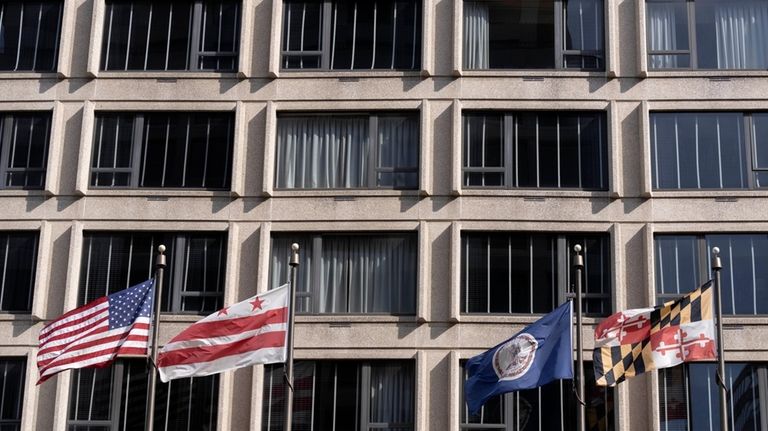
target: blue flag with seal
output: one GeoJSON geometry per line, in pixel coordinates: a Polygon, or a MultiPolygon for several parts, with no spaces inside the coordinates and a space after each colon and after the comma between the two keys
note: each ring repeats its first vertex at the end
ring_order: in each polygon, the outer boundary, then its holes
{"type": "Polygon", "coordinates": [[[465,386],[465,398],[471,414],[477,414],[484,403],[496,395],[524,389],[536,388],[556,379],[573,378],[572,315],[572,302],[568,301],[522,330],[514,336],[483,353],[470,359],[466,364],[468,376],[465,386]]]}

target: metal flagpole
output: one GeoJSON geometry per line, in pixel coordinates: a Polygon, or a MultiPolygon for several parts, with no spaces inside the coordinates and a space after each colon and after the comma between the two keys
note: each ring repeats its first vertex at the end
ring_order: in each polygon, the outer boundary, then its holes
{"type": "Polygon", "coordinates": [[[163,282],[164,269],[166,268],[166,257],[164,253],[166,249],[165,245],[159,245],[155,266],[155,295],[153,301],[153,319],[152,332],[151,357],[148,371],[149,375],[148,391],[146,411],[145,431],[153,431],[154,421],[155,390],[157,374],[156,368],[158,349],[157,350],[159,330],[160,304],[163,282]]]}
{"type": "Polygon", "coordinates": [[[715,308],[717,329],[718,345],[718,377],[720,389],[719,391],[720,407],[721,431],[728,431],[727,390],[725,384],[725,372],[724,343],[722,317],[721,278],[722,263],[719,254],[721,250],[717,247],[713,247],[711,265],[714,275],[714,280],[715,308]]]}
{"type": "Polygon", "coordinates": [[[291,247],[292,250],[290,262],[291,272],[289,307],[289,314],[286,346],[287,350],[285,366],[284,365],[286,382],[285,397],[284,422],[283,431],[291,431],[292,425],[293,389],[293,339],[294,321],[295,297],[297,277],[297,269],[299,265],[299,244],[293,243],[291,247]]]}
{"type": "Polygon", "coordinates": [[[576,314],[576,332],[577,368],[578,396],[577,405],[578,403],[577,417],[578,431],[585,431],[585,419],[584,386],[583,356],[582,333],[582,273],[584,266],[583,256],[580,253],[582,249],[581,245],[577,244],[574,247],[575,254],[573,266],[575,270],[575,282],[576,298],[575,302],[576,314]]]}

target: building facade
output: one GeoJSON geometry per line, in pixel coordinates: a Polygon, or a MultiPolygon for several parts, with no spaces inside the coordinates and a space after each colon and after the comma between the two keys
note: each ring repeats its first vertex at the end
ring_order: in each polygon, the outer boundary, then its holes
{"type": "MultiPolygon", "coordinates": [[[[619,310],[651,306],[694,289],[710,277],[709,254],[715,245],[722,250],[725,343],[732,429],[768,431],[768,191],[768,3],[764,0],[199,0],[0,0],[0,365],[1,369],[0,428],[11,430],[143,430],[147,370],[141,358],[122,358],[109,368],[65,372],[37,387],[37,337],[44,324],[76,306],[150,278],[155,247],[164,243],[169,251],[159,339],[164,343],[202,315],[287,282],[290,243],[301,244],[296,326],[296,396],[294,430],[397,430],[574,429],[575,404],[570,380],[493,399],[478,416],[466,413],[462,395],[463,361],[507,338],[565,300],[573,289],[572,250],[576,243],[585,247],[585,359],[591,359],[593,327],[601,318],[619,310]]],[[[589,430],[718,430],[717,393],[712,362],[651,373],[606,390],[586,382],[589,430]]],[[[158,387],[157,430],[279,430],[282,422],[282,375],[279,366],[257,366],[211,377],[180,380],[158,387]]]]}

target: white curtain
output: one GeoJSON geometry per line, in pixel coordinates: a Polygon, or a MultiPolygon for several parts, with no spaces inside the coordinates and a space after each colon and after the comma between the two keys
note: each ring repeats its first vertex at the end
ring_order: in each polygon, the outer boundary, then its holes
{"type": "Polygon", "coordinates": [[[718,2],[715,11],[715,23],[717,42],[717,64],[719,69],[768,69],[768,2],[762,1],[744,1],[732,0],[718,2]]]}
{"type": "MultiPolygon", "coordinates": [[[[649,40],[650,44],[649,49],[652,51],[667,51],[680,49],[677,45],[677,29],[676,24],[678,17],[676,15],[682,11],[676,7],[679,5],[675,3],[655,3],[647,2],[647,7],[649,40]]],[[[653,69],[673,68],[677,67],[677,56],[673,55],[652,55],[650,59],[649,67],[653,69]]],[[[687,20],[687,17],[683,16],[679,19],[687,20]]]]}
{"type": "Polygon", "coordinates": [[[401,313],[406,314],[415,312],[416,258],[415,241],[411,237],[403,235],[383,236],[323,237],[322,284],[315,285],[319,309],[314,311],[322,313],[401,313]]]}
{"type": "Polygon", "coordinates": [[[405,117],[397,117],[381,116],[378,122],[378,167],[392,170],[394,174],[380,174],[377,186],[390,186],[412,188],[418,187],[419,143],[419,125],[417,116],[405,117]],[[410,173],[397,173],[407,170],[410,173]],[[385,175],[391,175],[391,178],[386,178],[385,175]]]}
{"type": "Polygon", "coordinates": [[[401,362],[383,364],[371,367],[371,394],[370,421],[375,423],[398,424],[414,424],[414,377],[413,368],[401,362]]]}
{"type": "Polygon", "coordinates": [[[366,117],[299,116],[295,117],[287,116],[278,119],[278,135],[276,161],[276,188],[354,188],[363,187],[368,174],[369,131],[368,127],[369,121],[366,117]]]}
{"type": "Polygon", "coordinates": [[[465,1],[463,10],[464,16],[464,24],[463,28],[464,36],[464,69],[489,69],[489,10],[488,5],[482,2],[474,1],[465,1]]]}

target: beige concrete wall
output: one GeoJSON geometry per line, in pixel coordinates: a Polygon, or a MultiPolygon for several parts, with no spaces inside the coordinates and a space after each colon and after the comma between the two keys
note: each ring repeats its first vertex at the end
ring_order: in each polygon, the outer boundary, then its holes
{"type": "MultiPolygon", "coordinates": [[[[0,315],[0,355],[29,355],[23,429],[65,429],[70,382],[67,372],[41,386],[32,386],[37,377],[34,361],[38,333],[44,322],[75,306],[84,229],[220,230],[229,234],[225,300],[230,303],[266,289],[270,231],[406,230],[419,233],[418,315],[410,317],[354,316],[298,316],[296,335],[296,358],[413,358],[417,365],[417,431],[458,431],[459,361],[494,345],[535,319],[528,316],[463,316],[458,313],[458,249],[461,230],[562,231],[609,232],[612,238],[615,309],[646,306],[654,301],[653,233],[660,232],[768,231],[768,191],[709,192],[653,192],[650,187],[650,156],[647,117],[649,110],[696,109],[768,109],[768,72],[649,72],[645,65],[644,2],[635,0],[607,0],[607,71],[598,73],[565,71],[475,72],[460,70],[460,0],[424,0],[423,70],[415,72],[290,72],[278,70],[279,5],[269,0],[245,0],[242,58],[238,73],[123,73],[98,71],[104,0],[66,0],[58,74],[0,74],[0,111],[53,110],[55,119],[45,191],[0,191],[0,229],[39,229],[41,241],[32,315],[0,315]],[[610,190],[605,192],[461,190],[460,123],[461,108],[544,109],[596,109],[608,111],[610,138],[610,190]],[[422,155],[420,191],[273,191],[275,113],[284,110],[400,109],[419,109],[422,120],[422,155]],[[237,124],[232,192],[87,189],[94,110],[149,109],[236,111],[237,124]]],[[[231,372],[222,379],[219,429],[260,429],[262,367],[231,372]]],[[[651,429],[657,426],[656,378],[651,374],[623,384],[617,392],[617,429],[651,429]]],[[[728,359],[768,361],[768,317],[726,318],[726,344],[728,359]]],[[[160,340],[166,341],[197,317],[164,315],[160,340]]],[[[594,319],[587,319],[585,353],[589,355],[594,319]]]]}

